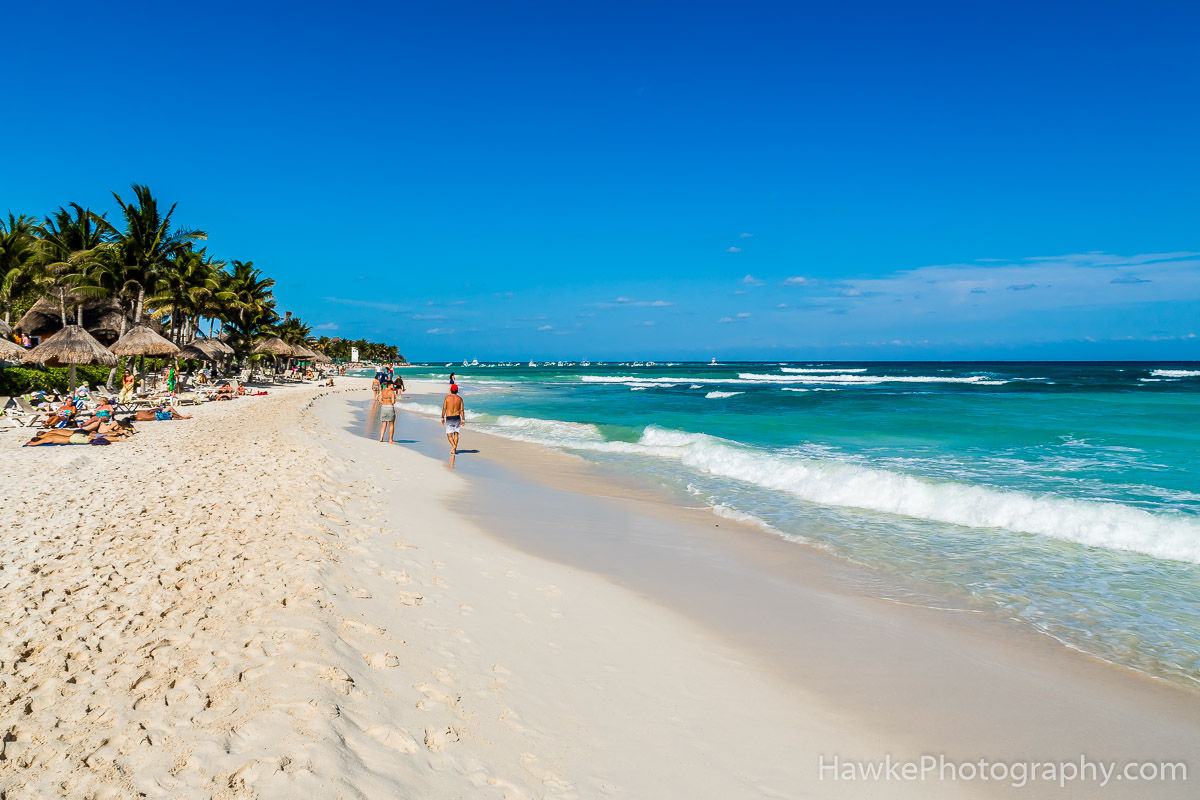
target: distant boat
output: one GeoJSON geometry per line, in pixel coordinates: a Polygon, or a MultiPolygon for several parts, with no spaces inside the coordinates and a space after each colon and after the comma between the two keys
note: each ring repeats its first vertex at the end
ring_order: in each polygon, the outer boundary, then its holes
{"type": "Polygon", "coordinates": [[[715,357],[713,357],[710,363],[710,365],[717,365],[717,361],[715,357]]]}
{"type": "Polygon", "coordinates": [[[580,366],[584,367],[588,367],[592,365],[590,361],[581,361],[580,366]]]}
{"type": "Polygon", "coordinates": [[[528,366],[531,368],[536,368],[537,365],[532,361],[532,360],[528,362],[528,366]]]}
{"type": "MultiPolygon", "coordinates": [[[[473,359],[470,366],[479,366],[479,362],[477,359],[473,359]]],[[[464,362],[465,366],[466,362],[464,362]]]]}

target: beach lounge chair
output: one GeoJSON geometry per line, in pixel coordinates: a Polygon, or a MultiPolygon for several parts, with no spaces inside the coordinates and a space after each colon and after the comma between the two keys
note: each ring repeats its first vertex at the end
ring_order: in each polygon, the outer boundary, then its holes
{"type": "Polygon", "coordinates": [[[4,410],[4,416],[16,422],[18,427],[31,427],[35,426],[42,413],[32,406],[26,398],[18,396],[10,398],[7,406],[4,410]]]}

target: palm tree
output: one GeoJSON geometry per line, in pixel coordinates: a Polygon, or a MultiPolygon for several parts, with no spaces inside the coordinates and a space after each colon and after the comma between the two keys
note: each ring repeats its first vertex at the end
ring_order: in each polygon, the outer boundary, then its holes
{"type": "Polygon", "coordinates": [[[278,320],[272,290],[275,280],[263,277],[260,270],[253,267],[253,263],[234,260],[230,262],[230,271],[222,273],[221,284],[215,297],[222,307],[221,317],[229,330],[232,345],[243,355],[253,346],[254,340],[261,331],[278,320]]]}
{"type": "Polygon", "coordinates": [[[284,321],[275,326],[275,335],[289,344],[296,344],[305,345],[311,333],[311,327],[303,323],[300,318],[287,312],[284,321]]]}
{"type": "Polygon", "coordinates": [[[97,221],[113,239],[118,248],[123,276],[118,290],[119,297],[127,300],[136,292],[133,317],[134,326],[140,323],[146,295],[155,291],[171,261],[195,241],[207,239],[205,231],[173,229],[170,221],[178,204],[172,204],[165,214],[160,213],[157,201],[147,186],[134,184],[132,188],[136,198],[134,202],[127,202],[113,192],[124,218],[124,230],[119,229],[99,216],[97,221]]]}
{"type": "Polygon", "coordinates": [[[10,212],[6,221],[0,218],[0,299],[4,304],[4,323],[10,323],[14,299],[23,295],[33,288],[39,268],[40,255],[37,225],[33,219],[23,215],[15,216],[10,212]]]}
{"type": "Polygon", "coordinates": [[[41,228],[41,252],[42,268],[41,283],[57,295],[66,325],[66,291],[70,288],[75,304],[77,324],[82,325],[83,298],[108,296],[107,288],[96,284],[95,274],[116,252],[105,240],[103,226],[96,220],[104,220],[104,215],[97,215],[76,203],[70,203],[71,210],[62,207],[46,218],[41,228]]]}
{"type": "Polygon", "coordinates": [[[147,298],[147,304],[155,309],[155,316],[161,318],[169,315],[172,338],[180,345],[191,339],[203,313],[211,306],[213,296],[217,293],[220,287],[218,272],[222,264],[206,254],[205,249],[197,250],[186,248],[179,251],[171,261],[160,277],[156,294],[147,298]]]}

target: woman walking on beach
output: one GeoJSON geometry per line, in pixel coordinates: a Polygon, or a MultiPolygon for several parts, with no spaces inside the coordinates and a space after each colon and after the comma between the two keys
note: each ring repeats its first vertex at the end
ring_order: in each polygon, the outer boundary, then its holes
{"type": "Polygon", "coordinates": [[[397,399],[397,390],[391,382],[384,380],[381,385],[379,395],[381,430],[379,442],[383,443],[386,432],[389,443],[394,441],[394,424],[396,416],[395,404],[397,399]]]}

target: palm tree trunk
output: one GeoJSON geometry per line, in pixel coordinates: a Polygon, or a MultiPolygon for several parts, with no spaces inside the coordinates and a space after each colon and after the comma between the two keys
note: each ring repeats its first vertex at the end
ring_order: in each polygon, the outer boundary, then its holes
{"type": "Polygon", "coordinates": [[[145,292],[144,286],[139,284],[138,294],[136,304],[134,318],[134,325],[137,326],[140,322],[144,304],[145,292]]]}
{"type": "Polygon", "coordinates": [[[64,329],[68,324],[65,302],[65,289],[61,287],[59,288],[60,302],[60,308],[62,323],[64,329]]]}

